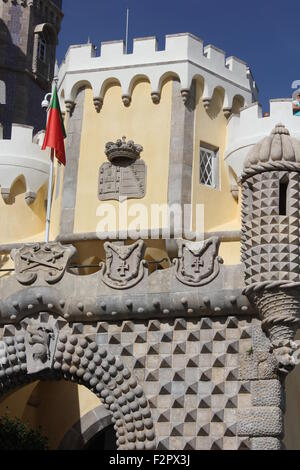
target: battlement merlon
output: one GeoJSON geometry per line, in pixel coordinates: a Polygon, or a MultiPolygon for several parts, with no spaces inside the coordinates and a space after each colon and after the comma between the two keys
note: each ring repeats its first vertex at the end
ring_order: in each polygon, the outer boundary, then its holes
{"type": "Polygon", "coordinates": [[[300,139],[300,121],[299,116],[293,116],[292,99],[274,99],[270,101],[270,116],[263,117],[262,108],[260,104],[256,102],[249,106],[242,109],[239,115],[232,115],[228,121],[227,132],[227,146],[225,154],[225,161],[232,169],[238,178],[241,176],[245,159],[250,149],[264,137],[270,134],[277,124],[281,122],[288,128],[292,137],[300,139]]]}
{"type": "Polygon", "coordinates": [[[3,139],[2,128],[0,124],[0,180],[1,194],[5,202],[9,202],[12,185],[19,177],[24,177],[26,188],[26,192],[25,199],[28,204],[32,203],[35,199],[38,191],[48,180],[50,164],[50,156],[48,151],[42,151],[40,148],[44,133],[38,133],[33,140],[33,128],[25,125],[13,124],[12,129],[11,139],[3,139]]]}
{"type": "Polygon", "coordinates": [[[234,57],[230,57],[226,59],[225,52],[211,45],[203,46],[202,40],[188,33],[166,36],[165,50],[157,51],[157,39],[153,37],[134,39],[133,44],[133,51],[130,55],[125,53],[124,41],[102,42],[100,56],[96,55],[97,50],[92,44],[74,45],[69,48],[59,72],[59,88],[64,91],[65,101],[74,101],[78,87],[87,82],[91,85],[95,98],[103,98],[104,83],[111,77],[120,81],[122,88],[122,95],[131,96],[133,79],[137,76],[142,75],[149,78],[152,93],[160,93],[163,80],[167,74],[176,76],[180,79],[182,90],[189,89],[194,78],[200,75],[204,80],[203,99],[211,99],[216,87],[222,87],[225,91],[224,107],[231,108],[233,99],[237,95],[242,96],[248,105],[257,99],[257,89],[251,73],[246,63],[234,57]]]}

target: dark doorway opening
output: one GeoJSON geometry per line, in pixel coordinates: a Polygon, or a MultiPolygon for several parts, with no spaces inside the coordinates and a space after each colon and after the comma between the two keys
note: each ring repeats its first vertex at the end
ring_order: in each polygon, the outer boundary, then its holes
{"type": "Polygon", "coordinates": [[[96,450],[100,451],[103,450],[117,450],[116,437],[115,431],[114,430],[113,425],[111,425],[97,433],[85,446],[82,450],[96,450]]]}
{"type": "Polygon", "coordinates": [[[280,182],[279,193],[279,215],[281,216],[285,216],[287,215],[287,211],[288,203],[287,205],[288,189],[288,182],[285,178],[284,180],[280,182]]]}

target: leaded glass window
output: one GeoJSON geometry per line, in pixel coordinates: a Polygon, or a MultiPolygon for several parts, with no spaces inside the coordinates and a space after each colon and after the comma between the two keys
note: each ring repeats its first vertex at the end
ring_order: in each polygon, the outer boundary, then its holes
{"type": "Polygon", "coordinates": [[[218,188],[218,151],[202,146],[200,148],[200,183],[207,186],[214,188],[218,188]]]}

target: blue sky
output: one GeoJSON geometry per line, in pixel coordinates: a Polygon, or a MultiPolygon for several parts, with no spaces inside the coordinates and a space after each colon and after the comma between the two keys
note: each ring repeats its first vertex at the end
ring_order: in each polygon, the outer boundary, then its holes
{"type": "Polygon", "coordinates": [[[149,0],[63,0],[64,17],[57,54],[60,63],[63,58],[69,45],[86,43],[89,37],[95,45],[100,46],[101,41],[125,39],[126,7],[130,9],[129,52],[132,47],[132,39],[136,37],[157,36],[160,49],[164,47],[164,38],[166,34],[185,32],[193,33],[203,39],[205,44],[212,44],[226,51],[227,56],[233,55],[247,62],[250,66],[260,90],[260,101],[263,105],[264,111],[268,111],[270,98],[290,97],[292,93],[291,85],[294,80],[300,80],[300,0],[288,0],[284,2],[265,0],[253,0],[249,1],[233,0],[149,0]]]}

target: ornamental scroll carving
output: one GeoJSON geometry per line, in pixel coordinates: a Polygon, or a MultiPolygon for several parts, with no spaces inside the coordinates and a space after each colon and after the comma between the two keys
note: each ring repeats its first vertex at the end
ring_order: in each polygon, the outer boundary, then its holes
{"type": "Polygon", "coordinates": [[[55,284],[61,280],[72,257],[75,255],[76,251],[75,247],[71,246],[64,246],[59,243],[42,244],[38,243],[33,245],[25,245],[19,250],[13,250],[11,256],[15,263],[15,274],[18,281],[24,285],[32,285],[40,276],[40,280],[44,280],[49,284],[55,284]]]}
{"type": "Polygon", "coordinates": [[[108,242],[104,244],[106,255],[106,263],[100,263],[100,275],[103,282],[108,286],[115,289],[127,289],[132,287],[139,283],[143,278],[146,270],[144,257],[145,249],[144,241],[140,240],[129,246],[121,246],[108,242]]]}
{"type": "Polygon", "coordinates": [[[212,238],[201,242],[192,242],[182,241],[178,242],[179,247],[178,254],[178,259],[174,259],[175,269],[175,274],[177,279],[184,284],[191,286],[199,287],[207,284],[219,275],[220,266],[223,262],[222,258],[218,256],[220,241],[217,237],[212,238]]]}

